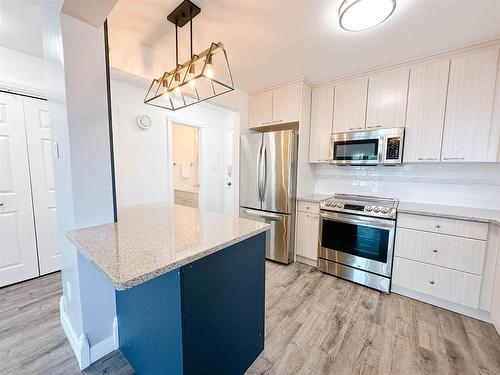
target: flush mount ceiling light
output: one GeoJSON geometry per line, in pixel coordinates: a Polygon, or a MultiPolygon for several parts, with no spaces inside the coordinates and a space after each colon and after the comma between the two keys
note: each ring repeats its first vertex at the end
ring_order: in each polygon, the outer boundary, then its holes
{"type": "Polygon", "coordinates": [[[339,23],[342,28],[348,31],[360,31],[369,29],[378,25],[391,16],[396,6],[396,0],[343,0],[339,9],[339,23]]]}
{"type": "Polygon", "coordinates": [[[223,94],[233,90],[234,86],[226,52],[222,43],[212,43],[208,49],[198,54],[193,54],[192,21],[195,16],[201,12],[200,8],[188,0],[184,0],[166,19],[175,24],[176,48],[176,68],[165,72],[161,77],[153,79],[145,98],[144,103],[174,111],[223,94]],[[189,22],[190,26],[190,59],[183,64],[179,64],[178,57],[178,29],[182,27],[189,22]]]}

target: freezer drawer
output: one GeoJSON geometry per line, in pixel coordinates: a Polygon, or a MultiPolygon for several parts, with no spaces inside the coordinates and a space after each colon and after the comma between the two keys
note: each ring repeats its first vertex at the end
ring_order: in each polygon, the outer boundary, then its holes
{"type": "Polygon", "coordinates": [[[266,258],[275,261],[287,264],[292,262],[294,258],[294,219],[293,215],[287,214],[280,214],[240,207],[240,217],[267,223],[271,225],[271,229],[267,232],[266,247],[266,258]]]}

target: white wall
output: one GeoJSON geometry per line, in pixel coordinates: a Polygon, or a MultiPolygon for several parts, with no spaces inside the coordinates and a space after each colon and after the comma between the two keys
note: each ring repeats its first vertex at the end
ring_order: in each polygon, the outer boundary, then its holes
{"type": "Polygon", "coordinates": [[[115,164],[119,205],[128,205],[164,201],[172,201],[173,182],[169,175],[169,167],[173,164],[168,146],[168,119],[176,123],[197,126],[201,128],[200,138],[201,208],[219,212],[223,212],[223,149],[222,145],[224,127],[234,125],[234,115],[230,112],[201,104],[173,112],[144,104],[145,88],[112,79],[112,100],[114,108],[113,129],[115,144],[115,164]],[[136,124],[136,115],[145,114],[152,118],[153,126],[148,130],[142,130],[136,124]]]}
{"type": "Polygon", "coordinates": [[[401,200],[463,206],[471,206],[485,208],[500,209],[500,163],[469,163],[435,164],[405,164],[401,166],[389,167],[380,166],[374,167],[345,167],[325,165],[317,165],[315,177],[315,192],[328,194],[341,193],[361,194],[390,197],[396,197],[401,200]]]}
{"type": "Polygon", "coordinates": [[[58,219],[58,232],[62,263],[63,302],[61,313],[62,324],[82,369],[114,348],[113,323],[116,314],[114,288],[92,265],[81,256],[66,238],[66,232],[71,229],[99,224],[113,221],[113,210],[109,132],[107,112],[103,30],[89,25],[60,13],[63,1],[42,2],[43,26],[43,45],[47,82],[46,92],[48,99],[52,138],[58,143],[59,157],[53,161],[58,219]]]}
{"type": "Polygon", "coordinates": [[[10,90],[20,91],[31,94],[43,96],[45,93],[45,73],[43,59],[38,57],[0,46],[0,88],[10,90]]]}

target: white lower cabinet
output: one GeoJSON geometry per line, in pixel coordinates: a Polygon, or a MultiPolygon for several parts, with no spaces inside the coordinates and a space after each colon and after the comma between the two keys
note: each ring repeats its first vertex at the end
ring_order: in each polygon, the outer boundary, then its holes
{"type": "Polygon", "coordinates": [[[483,269],[487,246],[486,241],[488,228],[488,224],[463,220],[408,214],[399,214],[396,232],[395,253],[392,280],[393,287],[398,292],[403,288],[402,294],[415,298],[414,292],[420,293],[416,297],[426,302],[449,308],[454,308],[450,303],[473,309],[479,309],[483,276],[483,269]]]}
{"type": "Polygon", "coordinates": [[[481,282],[480,276],[441,267],[431,265],[398,257],[395,257],[393,271],[393,283],[402,287],[455,303],[474,308],[478,307],[481,282]]]}
{"type": "Polygon", "coordinates": [[[299,203],[299,207],[309,207],[308,211],[297,211],[296,240],[296,255],[307,259],[304,260],[310,260],[310,263],[317,261],[319,225],[319,204],[311,204],[299,203]]]}

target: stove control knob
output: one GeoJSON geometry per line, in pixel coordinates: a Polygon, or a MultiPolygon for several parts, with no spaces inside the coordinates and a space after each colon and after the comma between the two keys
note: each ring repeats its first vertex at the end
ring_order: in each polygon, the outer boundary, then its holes
{"type": "Polygon", "coordinates": [[[381,210],[381,211],[383,214],[387,214],[388,213],[388,209],[385,207],[384,206],[381,210]]]}
{"type": "Polygon", "coordinates": [[[369,206],[365,208],[367,212],[371,212],[373,208],[370,206],[369,206]]]}
{"type": "Polygon", "coordinates": [[[374,212],[378,213],[380,211],[380,207],[374,207],[373,210],[374,212]]]}
{"type": "Polygon", "coordinates": [[[338,203],[337,207],[338,205],[338,208],[343,208],[343,204],[342,203],[338,203]]]}

